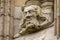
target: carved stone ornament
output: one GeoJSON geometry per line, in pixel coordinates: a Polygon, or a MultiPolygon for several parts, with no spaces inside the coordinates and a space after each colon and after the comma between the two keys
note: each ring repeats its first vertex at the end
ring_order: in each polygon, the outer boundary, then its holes
{"type": "Polygon", "coordinates": [[[29,1],[25,4],[27,5],[23,8],[23,19],[22,17],[20,25],[21,29],[20,27],[20,32],[15,35],[14,38],[17,38],[23,35],[34,33],[41,30],[46,28],[51,27],[54,20],[53,15],[54,17],[53,12],[53,2],[48,2],[48,1],[41,3],[38,2],[40,1],[29,1]],[[34,4],[33,5],[33,3],[34,3],[34,4]],[[40,4],[40,5],[39,6],[39,4],[40,4]]]}

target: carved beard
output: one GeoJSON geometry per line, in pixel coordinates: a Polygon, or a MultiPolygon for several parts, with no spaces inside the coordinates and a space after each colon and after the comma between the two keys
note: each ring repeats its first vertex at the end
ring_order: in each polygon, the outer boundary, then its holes
{"type": "Polygon", "coordinates": [[[39,24],[39,22],[36,18],[32,17],[30,18],[24,19],[23,23],[24,21],[23,26],[24,24],[23,28],[25,28],[30,27],[35,25],[36,26],[40,25],[39,24]]]}
{"type": "Polygon", "coordinates": [[[23,31],[19,33],[22,34],[22,35],[31,33],[35,32],[40,29],[39,26],[40,28],[39,24],[40,24],[38,20],[37,19],[37,18],[32,17],[28,19],[24,19],[23,23],[21,27],[22,27],[20,31],[23,31]]]}

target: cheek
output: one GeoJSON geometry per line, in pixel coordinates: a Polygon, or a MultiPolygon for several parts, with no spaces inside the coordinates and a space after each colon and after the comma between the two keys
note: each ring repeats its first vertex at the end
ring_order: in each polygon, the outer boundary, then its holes
{"type": "Polygon", "coordinates": [[[33,16],[36,17],[37,15],[37,13],[35,12],[33,12],[33,16]]]}

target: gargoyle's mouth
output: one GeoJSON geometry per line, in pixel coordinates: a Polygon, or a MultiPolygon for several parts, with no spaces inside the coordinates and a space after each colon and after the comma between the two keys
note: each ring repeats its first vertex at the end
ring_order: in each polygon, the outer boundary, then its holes
{"type": "Polygon", "coordinates": [[[34,24],[30,23],[26,25],[27,27],[34,26],[34,24]]]}
{"type": "Polygon", "coordinates": [[[25,19],[28,21],[33,20],[31,19],[25,19]]]}
{"type": "Polygon", "coordinates": [[[25,18],[26,21],[28,21],[32,20],[32,17],[28,18],[25,18]]]}

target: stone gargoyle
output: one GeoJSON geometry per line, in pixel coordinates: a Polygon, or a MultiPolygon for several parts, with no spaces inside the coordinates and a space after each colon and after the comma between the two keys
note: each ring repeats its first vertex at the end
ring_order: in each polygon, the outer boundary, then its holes
{"type": "Polygon", "coordinates": [[[36,32],[49,27],[52,23],[53,21],[53,9],[52,8],[53,6],[51,5],[54,5],[49,2],[46,2],[42,4],[41,7],[37,5],[33,5],[25,6],[23,12],[23,18],[21,19],[20,28],[21,26],[20,32],[15,35],[14,38],[17,38],[23,35],[24,35],[36,32]],[[46,4],[49,3],[51,4],[46,4]]]}

